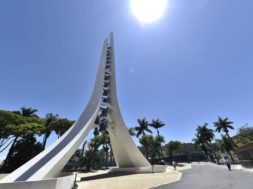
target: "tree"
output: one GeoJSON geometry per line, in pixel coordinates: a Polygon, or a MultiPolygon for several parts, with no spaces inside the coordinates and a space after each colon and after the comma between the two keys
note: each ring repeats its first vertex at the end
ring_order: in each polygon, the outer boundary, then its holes
{"type": "Polygon", "coordinates": [[[136,136],[136,134],[134,128],[129,128],[128,131],[129,135],[132,136],[136,136]]]}
{"type": "Polygon", "coordinates": [[[177,141],[171,141],[165,145],[165,149],[166,149],[170,157],[173,157],[173,152],[178,149],[179,149],[180,145],[181,147],[181,142],[177,141]]]}
{"type": "Polygon", "coordinates": [[[60,118],[56,120],[51,122],[50,125],[51,129],[52,127],[53,129],[58,136],[58,138],[64,134],[74,123],[74,121],[71,121],[65,118],[60,118]]]}
{"type": "Polygon", "coordinates": [[[149,157],[150,150],[150,146],[151,144],[153,139],[151,138],[154,136],[150,135],[143,135],[139,140],[139,142],[142,146],[144,152],[143,152],[147,160],[149,157]]]}
{"type": "Polygon", "coordinates": [[[17,116],[14,114],[10,112],[2,110],[0,110],[0,153],[4,151],[5,149],[9,147],[9,146],[14,140],[14,136],[13,136],[11,131],[6,127],[10,124],[12,124],[18,122],[18,120],[19,116],[17,116]]]}
{"type": "MultiPolygon", "coordinates": [[[[207,128],[207,123],[202,124],[204,125],[199,125],[196,130],[196,135],[195,133],[196,138],[193,139],[193,141],[196,146],[200,146],[203,152],[205,153],[206,157],[209,157],[209,152],[211,149],[211,143],[214,138],[214,131],[211,129],[207,128]]],[[[218,159],[217,160],[218,162],[218,159]]]]}
{"type": "Polygon", "coordinates": [[[157,135],[159,135],[159,128],[163,127],[164,126],[166,125],[160,120],[158,119],[154,120],[154,118],[151,123],[149,125],[155,129],[157,130],[157,135]]]}
{"type": "Polygon", "coordinates": [[[39,111],[36,109],[31,108],[31,107],[28,108],[24,106],[19,109],[21,110],[15,111],[12,112],[20,115],[28,117],[34,117],[32,116],[38,117],[36,113],[37,112],[39,111]]]}
{"type": "Polygon", "coordinates": [[[146,134],[146,132],[151,133],[153,132],[148,128],[149,126],[149,125],[148,121],[144,118],[142,119],[138,119],[137,121],[139,125],[134,128],[135,131],[137,132],[136,135],[137,138],[141,135],[145,136],[146,134]]]}
{"type": "MultiPolygon", "coordinates": [[[[17,144],[21,139],[25,144],[25,140],[32,140],[33,137],[36,141],[35,136],[36,135],[41,135],[44,129],[44,121],[40,119],[37,117],[31,116],[33,117],[27,117],[16,114],[15,113],[7,112],[7,114],[5,114],[4,118],[2,117],[4,123],[8,125],[5,126],[6,129],[10,134],[13,138],[13,140],[9,151],[7,155],[1,170],[5,172],[10,170],[10,165],[12,170],[12,168],[16,168],[18,167],[13,167],[10,162],[11,162],[14,156],[14,154],[18,154],[21,149],[17,148],[17,144]]],[[[33,152],[30,150],[26,152],[26,157],[23,157],[23,159],[28,160],[33,156],[33,152]]],[[[30,145],[31,150],[32,148],[34,147],[30,145]]],[[[24,163],[26,162],[21,162],[24,163]]]]}
{"type": "Polygon", "coordinates": [[[231,158],[231,159],[234,163],[234,159],[231,152],[232,151],[234,150],[235,145],[232,139],[226,135],[221,135],[222,139],[220,142],[221,142],[221,146],[224,148],[231,158]]]}
{"type": "Polygon", "coordinates": [[[230,139],[229,133],[229,129],[232,129],[233,131],[234,127],[232,126],[233,122],[229,121],[228,118],[224,118],[224,119],[220,117],[218,117],[218,121],[216,122],[214,122],[214,126],[216,127],[216,130],[219,134],[221,131],[224,132],[230,139]]]}
{"type": "Polygon", "coordinates": [[[108,133],[104,133],[101,135],[100,142],[101,143],[104,153],[105,151],[105,158],[106,166],[106,170],[108,167],[108,152],[111,146],[110,143],[110,138],[108,133]]]}
{"type": "MultiPolygon", "coordinates": [[[[159,129],[160,128],[166,125],[160,120],[158,119],[154,120],[153,118],[152,121],[149,125],[155,129],[157,130],[157,135],[160,136],[159,129]]],[[[162,144],[160,147],[161,152],[161,156],[163,159],[163,153],[162,144]]]]}
{"type": "Polygon", "coordinates": [[[48,138],[53,130],[51,123],[54,121],[55,121],[59,118],[58,114],[47,113],[45,119],[45,127],[43,140],[42,145],[44,150],[45,149],[46,143],[48,138]]]}
{"type": "Polygon", "coordinates": [[[214,126],[216,127],[216,131],[220,133],[220,132],[224,132],[226,136],[225,138],[222,134],[223,145],[229,145],[225,147],[226,150],[229,154],[233,162],[234,162],[234,159],[231,153],[231,151],[235,148],[230,146],[234,146],[235,142],[234,144],[233,141],[232,141],[230,136],[229,135],[229,131],[230,129],[234,129],[233,125],[232,127],[233,122],[229,121],[228,118],[224,118],[224,119],[220,117],[218,117],[218,121],[216,122],[214,122],[214,126]]]}
{"type": "Polygon", "coordinates": [[[82,159],[82,162],[81,163],[83,167],[85,165],[87,169],[88,172],[93,165],[93,168],[96,161],[97,163],[99,159],[98,156],[97,152],[99,147],[101,144],[101,137],[99,136],[93,136],[95,137],[91,139],[91,141],[86,145],[88,145],[88,149],[86,150],[85,155],[82,159]]]}
{"type": "Polygon", "coordinates": [[[15,170],[22,165],[31,159],[38,154],[43,150],[43,145],[42,147],[41,143],[37,142],[35,137],[31,136],[25,136],[16,142],[14,148],[10,149],[11,152],[9,156],[4,162],[4,164],[2,168],[2,171],[6,173],[9,173],[15,170]]]}
{"type": "Polygon", "coordinates": [[[242,146],[247,144],[252,141],[253,141],[253,127],[251,127],[246,124],[246,125],[243,126],[239,128],[239,129],[237,133],[233,138],[234,141],[237,146],[242,146]]]}
{"type": "Polygon", "coordinates": [[[161,154],[160,149],[161,144],[165,142],[164,137],[158,135],[154,137],[151,135],[143,135],[139,140],[140,144],[141,144],[144,151],[144,153],[147,159],[150,157],[151,157],[151,163],[153,164],[156,157],[156,156],[161,154]]]}

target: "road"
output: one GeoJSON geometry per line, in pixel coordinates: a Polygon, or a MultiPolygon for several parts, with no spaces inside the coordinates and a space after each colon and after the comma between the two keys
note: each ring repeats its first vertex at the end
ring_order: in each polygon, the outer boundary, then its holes
{"type": "Polygon", "coordinates": [[[215,165],[209,164],[196,164],[191,167],[193,168],[188,170],[182,171],[183,175],[180,181],[175,183],[168,184],[153,188],[154,189],[252,189],[253,187],[253,174],[251,173],[240,170],[232,170],[230,173],[226,167],[222,166],[215,165]]]}

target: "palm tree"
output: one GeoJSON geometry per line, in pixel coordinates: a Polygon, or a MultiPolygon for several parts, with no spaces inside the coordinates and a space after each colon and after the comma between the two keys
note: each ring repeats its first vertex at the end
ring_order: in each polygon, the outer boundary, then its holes
{"type": "Polygon", "coordinates": [[[211,143],[214,138],[214,131],[211,129],[207,128],[207,123],[202,124],[204,125],[199,125],[196,130],[198,132],[194,135],[197,137],[193,139],[193,141],[196,146],[200,146],[203,152],[205,153],[206,157],[209,157],[208,151],[210,151],[211,143]]]}
{"type": "Polygon", "coordinates": [[[51,128],[51,124],[54,120],[55,121],[59,118],[58,115],[58,114],[47,113],[45,119],[45,128],[43,141],[42,143],[43,149],[45,149],[46,143],[48,138],[53,130],[52,126],[51,128]]]}
{"type": "Polygon", "coordinates": [[[139,125],[140,126],[137,126],[133,129],[137,132],[136,135],[137,138],[141,135],[145,136],[146,134],[146,132],[151,133],[153,132],[148,128],[149,126],[149,125],[148,121],[144,118],[142,119],[138,119],[137,121],[139,125]]]}
{"type": "Polygon", "coordinates": [[[164,127],[162,126],[166,126],[165,125],[161,120],[157,119],[156,120],[152,120],[152,121],[149,125],[155,129],[157,130],[157,135],[159,135],[159,128],[164,127]]]}
{"type": "Polygon", "coordinates": [[[34,117],[32,116],[38,117],[36,113],[37,112],[39,111],[36,109],[30,108],[32,107],[27,108],[24,106],[20,108],[21,109],[17,111],[13,111],[13,113],[28,117],[34,117]]]}
{"type": "Polygon", "coordinates": [[[100,145],[102,145],[103,150],[105,153],[106,170],[108,167],[108,155],[109,149],[112,153],[112,148],[110,143],[110,139],[108,129],[107,131],[108,126],[110,123],[107,119],[99,116],[98,115],[95,121],[95,124],[99,125],[99,127],[95,128],[94,132],[94,136],[96,136],[100,141],[100,145]],[[102,135],[99,135],[100,134],[102,135]]]}
{"type": "MultiPolygon", "coordinates": [[[[154,120],[153,118],[151,122],[149,125],[155,129],[157,130],[157,135],[160,136],[159,129],[160,128],[166,125],[160,120],[158,119],[154,120]]],[[[160,147],[161,152],[161,156],[163,159],[163,153],[162,144],[160,147]]]]}
{"type": "Polygon", "coordinates": [[[231,138],[229,134],[229,130],[232,129],[233,131],[234,127],[232,126],[233,122],[228,120],[228,118],[224,118],[218,117],[218,121],[213,123],[216,128],[216,130],[218,133],[223,132],[225,133],[225,137],[223,134],[222,137],[223,142],[222,144],[227,152],[230,156],[233,162],[234,162],[234,159],[231,153],[231,151],[233,151],[235,145],[231,138]]]}
{"type": "Polygon", "coordinates": [[[142,146],[144,153],[146,157],[147,160],[149,157],[150,150],[150,146],[152,139],[153,136],[151,135],[143,135],[139,140],[139,142],[142,146]]]}
{"type": "Polygon", "coordinates": [[[110,138],[108,133],[103,133],[101,136],[101,137],[100,141],[103,148],[103,150],[105,153],[105,158],[106,166],[106,170],[108,167],[108,152],[111,148],[110,142],[110,138]]]}
{"type": "Polygon", "coordinates": [[[164,137],[158,135],[154,137],[151,135],[143,135],[139,140],[139,141],[143,148],[144,152],[145,155],[148,160],[149,155],[151,158],[151,162],[153,165],[155,159],[157,155],[160,155],[160,148],[161,144],[165,142],[164,137]]]}
{"type": "Polygon", "coordinates": [[[214,122],[214,126],[216,127],[216,131],[220,133],[222,130],[230,139],[229,133],[229,129],[232,129],[233,131],[234,127],[232,126],[233,122],[229,121],[228,118],[221,119],[223,118],[219,117],[218,116],[218,121],[216,122],[214,122]]]}
{"type": "Polygon", "coordinates": [[[129,128],[128,131],[129,135],[132,136],[136,136],[136,134],[134,128],[129,128]]]}
{"type": "Polygon", "coordinates": [[[82,161],[81,165],[83,166],[85,164],[88,172],[93,164],[93,168],[96,160],[97,160],[97,153],[99,146],[100,148],[101,142],[101,136],[93,136],[95,137],[91,139],[91,141],[87,144],[88,146],[88,148],[86,152],[85,151],[85,155],[82,159],[82,161]]]}
{"type": "Polygon", "coordinates": [[[221,145],[226,151],[229,155],[230,156],[232,161],[234,162],[234,159],[231,153],[232,150],[233,152],[235,145],[232,139],[226,135],[221,135],[222,139],[221,141],[221,145]]]}

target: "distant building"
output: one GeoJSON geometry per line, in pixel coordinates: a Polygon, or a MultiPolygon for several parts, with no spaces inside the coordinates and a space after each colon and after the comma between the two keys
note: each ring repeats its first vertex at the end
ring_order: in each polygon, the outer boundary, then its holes
{"type": "Polygon", "coordinates": [[[253,141],[251,141],[251,142],[243,146],[238,148],[236,151],[236,153],[239,159],[243,166],[248,167],[253,167],[253,141]]]}

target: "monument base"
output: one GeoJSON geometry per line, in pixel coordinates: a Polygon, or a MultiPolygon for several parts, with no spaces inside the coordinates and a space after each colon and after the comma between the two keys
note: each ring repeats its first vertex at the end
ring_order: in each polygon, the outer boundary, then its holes
{"type": "Polygon", "coordinates": [[[166,166],[162,165],[152,165],[154,166],[146,167],[126,167],[122,168],[116,167],[110,168],[110,171],[108,172],[115,173],[144,173],[157,173],[166,172],[166,166]]]}
{"type": "MultiPolygon", "coordinates": [[[[75,176],[74,173],[60,173],[59,177],[55,178],[49,178],[41,180],[33,181],[24,181],[5,183],[0,183],[0,188],[3,189],[69,189],[73,187],[74,185],[75,176]]],[[[0,175],[4,177],[6,175],[0,175]]]]}

